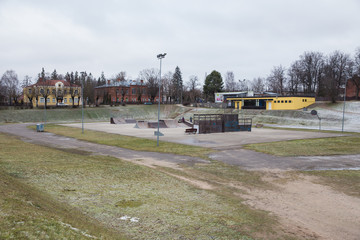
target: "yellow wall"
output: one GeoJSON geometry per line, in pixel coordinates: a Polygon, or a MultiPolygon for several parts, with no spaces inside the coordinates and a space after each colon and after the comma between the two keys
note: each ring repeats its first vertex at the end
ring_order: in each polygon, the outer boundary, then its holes
{"type": "MultiPolygon", "coordinates": [[[[47,106],[55,106],[57,102],[57,98],[56,97],[52,92],[55,87],[50,87],[49,89],[51,94],[47,97],[49,101],[47,102],[47,106]]],[[[72,100],[70,92],[70,87],[65,87],[61,90],[67,90],[68,93],[63,95],[63,99],[62,103],[64,103],[71,106],[72,104],[72,100]]],[[[29,88],[31,87],[25,87],[23,90],[24,98],[24,102],[25,104],[29,103],[29,100],[27,96],[29,88]]],[[[38,98],[38,106],[43,106],[45,105],[45,101],[41,102],[42,95],[40,94],[38,98]]],[[[80,96],[76,95],[74,99],[75,102],[74,105],[77,105],[76,99],[77,97],[80,101],[79,105],[81,105],[82,104],[80,96]]],[[[32,100],[32,103],[33,107],[36,107],[36,101],[35,96],[32,100]]],[[[74,88],[80,92],[81,90],[81,88],[74,88]]],[[[33,91],[36,89],[32,88],[32,92],[33,91]]],[[[41,89],[41,87],[38,88],[41,89]]]]}
{"type": "Polygon", "coordinates": [[[259,98],[253,97],[255,98],[229,98],[226,100],[232,100],[235,104],[235,108],[240,110],[243,105],[245,105],[243,101],[250,100],[265,99],[266,101],[266,109],[269,110],[295,110],[304,108],[309,106],[314,103],[315,103],[315,98],[313,97],[257,97],[259,98]]]}
{"type": "Polygon", "coordinates": [[[314,103],[315,103],[315,98],[309,97],[277,97],[279,98],[274,98],[273,101],[268,101],[272,103],[272,110],[295,110],[304,108],[309,106],[314,103]]]}

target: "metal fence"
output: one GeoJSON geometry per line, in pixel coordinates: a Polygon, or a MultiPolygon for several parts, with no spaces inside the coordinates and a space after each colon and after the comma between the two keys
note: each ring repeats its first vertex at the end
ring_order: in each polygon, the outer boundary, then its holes
{"type": "Polygon", "coordinates": [[[194,125],[199,125],[199,134],[206,133],[228,132],[241,131],[251,131],[252,119],[248,118],[240,119],[238,118],[238,114],[194,114],[194,125]]]}

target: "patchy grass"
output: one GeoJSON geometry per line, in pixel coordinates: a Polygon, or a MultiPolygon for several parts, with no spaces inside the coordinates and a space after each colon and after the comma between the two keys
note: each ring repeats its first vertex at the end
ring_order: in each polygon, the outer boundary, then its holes
{"type": "Polygon", "coordinates": [[[360,171],[358,170],[347,170],[333,171],[327,170],[329,171],[307,171],[301,172],[305,174],[318,176],[320,180],[319,179],[320,183],[331,186],[332,187],[338,191],[342,192],[346,194],[358,197],[360,197],[360,171]]]}
{"type": "MultiPolygon", "coordinates": [[[[65,136],[87,141],[95,143],[113,146],[135,150],[142,151],[169,153],[180,155],[185,155],[194,157],[198,157],[207,159],[209,154],[216,151],[208,148],[200,147],[167,142],[161,142],[160,146],[156,147],[156,141],[154,140],[147,139],[108,133],[98,131],[86,130],[82,135],[82,129],[69,127],[49,124],[50,125],[46,125],[46,131],[65,136]]],[[[30,128],[35,129],[35,126],[29,126],[30,128]]]]}
{"type": "MultiPolygon", "coordinates": [[[[103,224],[89,217],[65,203],[57,201],[50,195],[40,191],[18,179],[0,170],[0,239],[92,239],[96,238],[107,239],[126,239],[118,233],[104,227],[103,224]]],[[[17,176],[18,174],[11,174],[17,176]]]]}
{"type": "Polygon", "coordinates": [[[314,156],[331,155],[335,155],[360,154],[360,134],[354,134],[356,135],[341,137],[322,138],[314,139],[308,139],[285,141],[273,142],[269,143],[249,144],[244,146],[244,148],[277,156],[314,156]]]}
{"type": "MultiPolygon", "coordinates": [[[[277,226],[276,220],[265,212],[251,209],[244,205],[239,198],[218,194],[214,191],[201,190],[193,187],[176,178],[156,170],[110,157],[87,155],[25,143],[15,138],[0,134],[0,170],[12,176],[11,178],[22,184],[30,185],[36,190],[17,196],[0,194],[0,209],[4,209],[9,201],[19,201],[15,211],[0,212],[1,224],[0,233],[12,234],[13,229],[9,228],[29,215],[21,206],[26,205],[28,200],[34,198],[35,193],[43,194],[45,199],[53,199],[54,204],[62,204],[78,211],[70,211],[74,216],[68,220],[61,218],[62,214],[57,212],[56,207],[46,208],[52,218],[48,221],[35,211],[36,206],[31,210],[33,215],[45,220],[41,222],[32,221],[27,228],[28,234],[37,234],[38,226],[49,226],[57,225],[48,233],[55,232],[54,238],[72,238],[72,234],[79,234],[68,229],[67,225],[52,223],[62,221],[98,237],[103,231],[92,231],[86,220],[82,226],[77,220],[85,216],[104,225],[110,232],[115,231],[125,234],[133,239],[249,239],[259,236],[266,239],[286,239],[285,234],[276,232],[277,226]],[[11,217],[17,217],[15,223],[11,217]]],[[[7,206],[8,210],[15,208],[7,206]]],[[[79,238],[86,238],[81,235],[79,238]]]]}

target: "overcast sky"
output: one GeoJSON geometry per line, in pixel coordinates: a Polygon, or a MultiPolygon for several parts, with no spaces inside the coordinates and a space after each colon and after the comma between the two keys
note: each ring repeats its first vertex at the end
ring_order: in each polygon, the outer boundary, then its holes
{"type": "Polygon", "coordinates": [[[39,0],[0,0],[0,75],[10,69],[15,70],[21,81],[26,74],[35,78],[43,66],[48,73],[56,69],[59,74],[74,71],[88,71],[98,78],[103,70],[106,77],[111,78],[121,71],[126,71],[128,77],[135,79],[141,70],[149,68],[159,68],[159,61],[155,56],[160,53],[167,53],[162,66],[162,72],[174,71],[175,67],[179,66],[183,74],[183,81],[187,81],[191,75],[196,75],[203,82],[205,74],[217,69],[223,76],[228,71],[233,71],[236,79],[252,79],[256,77],[266,77],[274,66],[282,65],[288,67],[306,51],[319,51],[326,54],[339,50],[352,55],[360,45],[360,0],[196,0],[184,0],[180,1],[168,0],[63,0],[59,1],[39,0]]]}

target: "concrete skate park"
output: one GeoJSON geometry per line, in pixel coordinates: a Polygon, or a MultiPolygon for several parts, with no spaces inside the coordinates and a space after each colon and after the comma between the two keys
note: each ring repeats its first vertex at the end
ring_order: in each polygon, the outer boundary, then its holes
{"type": "MultiPolygon", "coordinates": [[[[240,147],[245,144],[269,142],[289,140],[299,139],[344,136],[340,133],[328,133],[304,131],[286,130],[252,127],[251,131],[230,132],[222,133],[200,134],[189,134],[185,133],[185,129],[189,127],[182,123],[176,124],[174,120],[168,119],[170,120],[162,120],[166,123],[167,127],[161,127],[160,132],[165,135],[160,137],[160,141],[165,141],[218,149],[235,149],[240,147]]],[[[87,129],[106,132],[115,134],[131,136],[156,140],[155,132],[157,128],[146,127],[147,121],[139,121],[131,123],[127,123],[124,121],[123,123],[111,124],[107,122],[95,123],[85,123],[83,128],[87,129]]],[[[62,124],[68,126],[81,128],[82,127],[81,123],[74,123],[70,124],[62,124]]],[[[149,121],[154,123],[157,121],[149,121]]]]}

